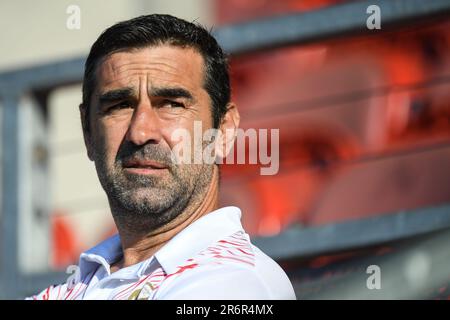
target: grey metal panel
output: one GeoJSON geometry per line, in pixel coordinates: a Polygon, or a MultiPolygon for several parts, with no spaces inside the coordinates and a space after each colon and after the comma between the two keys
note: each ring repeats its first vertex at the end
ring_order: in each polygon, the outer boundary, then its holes
{"type": "Polygon", "coordinates": [[[327,39],[335,37],[367,32],[378,33],[367,29],[366,21],[369,16],[366,12],[368,5],[378,5],[381,10],[381,30],[386,30],[401,23],[405,24],[412,21],[416,23],[427,18],[444,15],[450,13],[450,0],[434,0],[430,1],[418,0],[369,0],[367,1],[356,1],[346,4],[329,7],[321,10],[286,15],[222,27],[215,32],[216,37],[227,53],[234,54],[283,46],[327,39]]]}
{"type": "Polygon", "coordinates": [[[14,296],[10,296],[9,298],[23,299],[39,293],[43,290],[47,288],[52,285],[62,284],[66,282],[69,276],[69,274],[62,272],[56,272],[41,273],[37,274],[30,274],[23,276],[19,279],[19,289],[14,296]]]}
{"type": "MultiPolygon", "coordinates": [[[[19,111],[19,155],[18,160],[20,205],[18,209],[18,232],[20,236],[18,241],[19,267],[22,272],[28,273],[47,270],[50,259],[51,240],[49,236],[51,232],[48,216],[51,211],[50,199],[51,191],[49,187],[48,155],[49,144],[48,127],[43,106],[30,95],[25,95],[20,98],[19,111]]],[[[46,100],[41,100],[44,105],[46,100]]]]}
{"type": "Polygon", "coordinates": [[[85,58],[75,58],[54,63],[47,64],[16,70],[0,73],[0,94],[9,94],[13,91],[24,91],[32,89],[34,90],[54,88],[73,83],[81,82],[83,77],[85,58]]]}
{"type": "Polygon", "coordinates": [[[450,242],[450,228],[424,236],[411,238],[406,241],[389,244],[389,250],[375,254],[375,250],[370,254],[360,254],[356,253],[347,259],[344,258],[333,262],[329,261],[325,265],[312,267],[306,263],[300,268],[288,271],[292,281],[298,299],[394,299],[447,299],[450,292],[448,288],[449,278],[450,252],[447,247],[450,242]],[[373,268],[378,268],[380,278],[379,287],[374,290],[370,290],[367,284],[373,273],[367,272],[369,266],[373,268]]]}
{"type": "Polygon", "coordinates": [[[252,241],[270,256],[277,260],[313,256],[385,243],[450,228],[450,204],[438,207],[426,208],[378,216],[371,218],[352,221],[302,229],[298,227],[293,227],[274,237],[256,238],[252,241]]]}
{"type": "Polygon", "coordinates": [[[18,96],[4,96],[2,99],[2,154],[3,160],[2,181],[2,208],[0,236],[1,242],[0,279],[2,287],[0,293],[0,298],[5,294],[5,290],[9,290],[8,294],[17,289],[18,269],[18,215],[17,215],[19,203],[19,176],[17,159],[19,158],[19,134],[18,136],[19,113],[18,106],[19,100],[18,96]]]}

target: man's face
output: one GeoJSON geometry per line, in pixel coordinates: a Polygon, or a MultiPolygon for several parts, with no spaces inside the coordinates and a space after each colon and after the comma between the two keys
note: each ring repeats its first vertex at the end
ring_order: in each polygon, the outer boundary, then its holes
{"type": "Polygon", "coordinates": [[[206,191],[212,175],[212,165],[173,164],[171,160],[171,151],[178,142],[171,139],[172,132],[177,129],[185,129],[193,136],[194,121],[202,121],[203,131],[212,127],[211,101],[204,87],[204,62],[202,56],[192,48],[183,48],[167,45],[162,45],[115,53],[103,59],[96,69],[96,86],[89,109],[90,129],[88,136],[88,152],[95,163],[99,179],[108,196],[111,204],[119,208],[125,216],[117,218],[130,222],[134,219],[144,222],[147,217],[154,225],[162,225],[173,219],[193,200],[206,191]]]}

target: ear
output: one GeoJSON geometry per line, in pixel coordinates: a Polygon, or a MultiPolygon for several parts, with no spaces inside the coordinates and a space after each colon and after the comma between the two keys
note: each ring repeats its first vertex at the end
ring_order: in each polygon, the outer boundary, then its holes
{"type": "Polygon", "coordinates": [[[224,160],[232,149],[235,140],[237,135],[237,131],[239,127],[240,119],[239,112],[236,105],[232,102],[227,104],[227,110],[220,124],[219,128],[221,135],[221,139],[218,139],[216,147],[217,147],[216,154],[224,160]]]}
{"type": "Polygon", "coordinates": [[[86,147],[87,153],[88,158],[92,161],[93,161],[93,155],[92,150],[94,149],[92,148],[91,131],[89,125],[87,122],[88,111],[85,105],[81,104],[80,103],[79,108],[81,121],[83,134],[84,142],[86,147]]]}

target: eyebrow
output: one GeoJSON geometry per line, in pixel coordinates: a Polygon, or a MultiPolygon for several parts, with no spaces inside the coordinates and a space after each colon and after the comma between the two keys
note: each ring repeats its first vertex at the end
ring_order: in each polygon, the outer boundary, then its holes
{"type": "MultiPolygon", "coordinates": [[[[183,88],[179,87],[159,87],[150,89],[150,95],[154,97],[177,98],[186,98],[191,102],[195,102],[193,95],[187,90],[183,88]]],[[[134,89],[130,87],[116,89],[105,92],[99,95],[99,100],[100,104],[105,104],[122,100],[129,99],[135,95],[134,89]]]]}
{"type": "Polygon", "coordinates": [[[127,99],[134,96],[134,90],[131,88],[122,88],[120,89],[116,89],[108,91],[99,95],[99,100],[100,104],[106,104],[108,103],[117,101],[127,99]]]}
{"type": "Polygon", "coordinates": [[[185,98],[189,100],[191,102],[195,102],[195,100],[192,94],[187,90],[183,88],[179,87],[163,87],[159,88],[155,87],[157,88],[151,88],[150,93],[150,95],[155,97],[176,98],[185,98]]]}

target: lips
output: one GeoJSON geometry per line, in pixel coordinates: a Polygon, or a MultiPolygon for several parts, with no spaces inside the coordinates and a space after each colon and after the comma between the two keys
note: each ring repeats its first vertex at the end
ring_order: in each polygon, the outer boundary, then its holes
{"type": "Polygon", "coordinates": [[[148,160],[141,160],[131,159],[133,160],[128,160],[123,163],[123,167],[125,168],[136,169],[148,169],[157,170],[165,169],[169,168],[165,165],[159,162],[148,160]]]}

